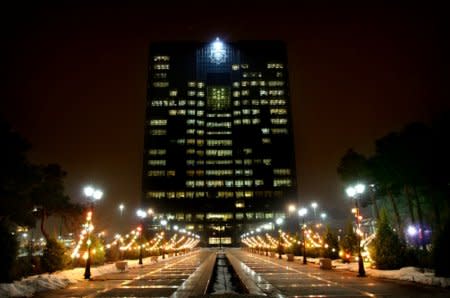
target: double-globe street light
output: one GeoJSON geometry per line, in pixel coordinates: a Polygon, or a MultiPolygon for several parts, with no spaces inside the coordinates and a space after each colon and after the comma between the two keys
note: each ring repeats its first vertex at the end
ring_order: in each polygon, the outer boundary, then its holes
{"type": "Polygon", "coordinates": [[[143,243],[142,242],[143,238],[144,226],[144,220],[147,216],[147,213],[141,209],[139,209],[136,211],[136,215],[140,218],[140,223],[138,228],[139,236],[139,265],[142,265],[143,263],[142,259],[143,255],[142,250],[143,243]]]}
{"type": "Polygon", "coordinates": [[[91,247],[92,241],[90,237],[91,233],[93,229],[92,222],[92,218],[94,207],[94,203],[102,198],[103,194],[102,190],[95,188],[91,186],[86,186],[83,190],[84,194],[89,201],[89,209],[87,219],[87,239],[86,243],[88,249],[84,276],[86,279],[90,279],[91,275],[90,269],[91,265],[91,247]]]}
{"type": "Polygon", "coordinates": [[[306,253],[306,245],[305,228],[306,230],[305,223],[305,217],[307,213],[307,209],[305,208],[301,208],[298,210],[298,214],[302,219],[302,229],[303,247],[303,264],[305,265],[307,264],[306,253]]]}
{"type": "Polygon", "coordinates": [[[356,231],[358,243],[357,242],[358,250],[358,277],[366,277],[365,272],[364,265],[361,253],[361,237],[360,232],[361,234],[360,225],[360,216],[359,209],[358,200],[365,189],[365,185],[360,183],[353,186],[349,186],[346,190],[347,195],[351,198],[353,198],[355,202],[356,214],[356,219],[355,217],[357,231],[356,229],[356,231]]]}

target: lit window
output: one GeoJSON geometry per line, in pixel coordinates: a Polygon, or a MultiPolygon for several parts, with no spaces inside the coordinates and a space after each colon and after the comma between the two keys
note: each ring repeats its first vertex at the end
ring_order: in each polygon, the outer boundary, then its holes
{"type": "Polygon", "coordinates": [[[158,199],[165,198],[165,192],[148,192],[147,195],[148,198],[158,199]]]}
{"type": "Polygon", "coordinates": [[[187,145],[195,145],[195,139],[187,139],[186,142],[187,145]]]}
{"type": "Polygon", "coordinates": [[[268,105],[269,103],[270,102],[266,99],[261,99],[260,101],[261,105],[268,105]]]}
{"type": "Polygon", "coordinates": [[[244,180],[244,185],[247,187],[251,187],[253,184],[253,180],[244,180]]]}
{"type": "Polygon", "coordinates": [[[169,61],[170,59],[170,57],[168,56],[154,56],[153,59],[153,61],[157,62],[158,61],[169,61]]]}
{"type": "Polygon", "coordinates": [[[198,91],[197,94],[198,97],[204,97],[205,96],[205,92],[203,91],[198,91]]]}
{"type": "Polygon", "coordinates": [[[261,86],[265,86],[266,85],[265,81],[260,81],[259,84],[261,86]]]}
{"type": "Polygon", "coordinates": [[[195,172],[196,176],[204,176],[205,171],[203,170],[196,170],[195,172]]]}
{"type": "Polygon", "coordinates": [[[187,170],[186,173],[186,175],[190,177],[194,176],[195,172],[194,170],[187,170]]]}
{"type": "Polygon", "coordinates": [[[179,100],[178,105],[181,106],[185,106],[186,104],[186,100],[179,100]]]}
{"type": "Polygon", "coordinates": [[[237,220],[241,220],[244,219],[244,213],[236,213],[235,216],[237,220]]]}
{"type": "Polygon", "coordinates": [[[213,110],[221,110],[229,107],[230,103],[230,91],[228,87],[222,86],[212,86],[207,88],[208,95],[207,100],[207,106],[213,110]]]}
{"type": "Polygon", "coordinates": [[[269,138],[262,138],[262,143],[265,144],[271,144],[271,139],[269,138]]]}
{"type": "Polygon", "coordinates": [[[189,106],[195,106],[196,102],[195,100],[189,100],[188,103],[189,106]]]}
{"type": "Polygon", "coordinates": [[[252,101],[252,105],[258,106],[260,103],[260,101],[258,100],[252,100],[251,103],[252,101]]]}
{"type": "Polygon", "coordinates": [[[207,141],[207,146],[231,146],[232,144],[232,140],[218,140],[210,139],[208,140],[207,141]]]}
{"type": "Polygon", "coordinates": [[[271,99],[270,101],[270,105],[286,105],[286,101],[283,99],[271,99]]]}
{"type": "Polygon", "coordinates": [[[233,174],[233,170],[229,169],[231,170],[206,170],[206,175],[213,176],[228,176],[233,174]]]}
{"type": "Polygon", "coordinates": [[[233,97],[239,97],[240,96],[240,92],[238,91],[233,91],[233,97]]]}
{"type": "Polygon", "coordinates": [[[237,208],[245,208],[245,202],[243,201],[236,201],[235,206],[237,208]]]}
{"type": "Polygon", "coordinates": [[[253,163],[252,159],[244,159],[244,165],[252,165],[252,161],[253,163]]]}
{"type": "Polygon", "coordinates": [[[284,95],[284,90],[269,90],[269,95],[274,96],[279,96],[284,95]]]}
{"type": "Polygon", "coordinates": [[[232,70],[237,71],[235,70],[239,70],[239,65],[237,64],[233,64],[232,66],[232,70]]]}
{"type": "Polygon", "coordinates": [[[187,180],[186,183],[186,187],[190,188],[194,188],[195,184],[195,181],[193,180],[187,180]]]}
{"type": "Polygon", "coordinates": [[[217,192],[217,197],[220,198],[230,198],[234,197],[234,192],[230,191],[221,191],[217,192]]]}
{"type": "Polygon", "coordinates": [[[264,184],[264,180],[260,179],[258,179],[253,182],[255,182],[255,186],[263,186],[264,184]]]}
{"type": "Polygon", "coordinates": [[[190,81],[189,83],[188,81],[188,87],[195,87],[196,83],[194,81],[190,81]]]}
{"type": "Polygon", "coordinates": [[[199,107],[203,107],[205,104],[203,100],[199,100],[198,102],[197,100],[197,106],[199,107]]]}
{"type": "Polygon", "coordinates": [[[195,110],[189,109],[191,110],[187,110],[187,115],[194,116],[195,116],[195,110]]]}
{"type": "Polygon", "coordinates": [[[205,84],[202,82],[198,82],[197,85],[198,88],[204,88],[205,84]]]}
{"type": "Polygon", "coordinates": [[[195,165],[195,160],[186,160],[186,164],[189,166],[191,166],[195,165]]]}
{"type": "Polygon", "coordinates": [[[240,106],[240,101],[236,100],[234,102],[233,100],[233,105],[236,106],[240,106]]]}
{"type": "Polygon", "coordinates": [[[172,90],[169,92],[169,96],[173,97],[177,96],[177,90],[172,90]]]}
{"type": "Polygon", "coordinates": [[[148,164],[152,166],[165,166],[166,164],[166,160],[148,160],[148,164]]]}
{"type": "Polygon", "coordinates": [[[279,78],[283,77],[283,73],[281,72],[276,72],[276,77],[279,78]]]}
{"type": "Polygon", "coordinates": [[[233,87],[238,88],[240,85],[240,83],[236,81],[237,82],[233,82],[233,87]]]}
{"type": "Polygon", "coordinates": [[[243,118],[245,119],[242,119],[242,124],[247,125],[251,123],[251,120],[247,118],[243,118]]]}
{"type": "Polygon", "coordinates": [[[243,174],[243,170],[241,169],[235,169],[235,175],[240,176],[244,175],[243,174]]]}
{"type": "Polygon", "coordinates": [[[287,119],[285,118],[272,118],[271,121],[272,124],[277,125],[283,125],[287,124],[287,119]]]}
{"type": "Polygon", "coordinates": [[[274,179],[273,182],[273,186],[276,187],[290,187],[292,184],[291,179],[274,179]]]}
{"type": "Polygon", "coordinates": [[[164,88],[169,86],[169,82],[153,82],[153,86],[156,88],[164,88]]]}
{"type": "Polygon", "coordinates": [[[283,68],[283,64],[279,63],[268,63],[267,66],[268,69],[281,69],[283,68]]]}
{"type": "Polygon", "coordinates": [[[174,170],[168,170],[167,172],[167,176],[172,177],[176,175],[176,171],[174,170]]]}
{"type": "Polygon", "coordinates": [[[250,84],[252,86],[257,86],[258,84],[258,82],[256,81],[251,81],[250,84]]]}
{"type": "Polygon", "coordinates": [[[195,186],[198,187],[204,187],[205,183],[203,180],[198,180],[196,181],[195,182],[195,186]]]}
{"type": "Polygon", "coordinates": [[[187,149],[186,152],[186,154],[190,155],[195,154],[195,149],[189,148],[191,149],[187,149]]]}
{"type": "Polygon", "coordinates": [[[246,154],[247,155],[252,153],[252,148],[244,148],[243,150],[244,154],[246,154]]]}
{"type": "Polygon", "coordinates": [[[249,94],[249,90],[247,89],[241,91],[242,96],[248,96],[249,94]]]}
{"type": "Polygon", "coordinates": [[[187,125],[195,125],[195,120],[193,119],[189,119],[186,121],[187,125]]]}
{"type": "Polygon", "coordinates": [[[166,79],[167,77],[167,73],[154,73],[153,76],[154,78],[159,79],[166,79]]]}
{"type": "Polygon", "coordinates": [[[232,156],[232,150],[221,150],[213,149],[210,149],[206,150],[206,155],[209,156],[232,156]]]}
{"type": "Polygon", "coordinates": [[[224,181],[222,180],[206,180],[206,186],[209,187],[223,187],[224,185],[224,181]]]}
{"type": "Polygon", "coordinates": [[[166,149],[150,149],[149,151],[149,155],[165,155],[166,153],[166,149]]]}
{"type": "MultiPolygon", "coordinates": [[[[187,96],[195,96],[196,95],[196,91],[189,90],[187,94],[189,95],[187,96]]],[[[195,102],[194,103],[195,105],[195,102]]]]}
{"type": "Polygon", "coordinates": [[[248,64],[241,64],[241,68],[244,69],[248,69],[249,65],[248,67],[248,64]]]}
{"type": "Polygon", "coordinates": [[[236,180],[234,181],[235,187],[243,187],[244,183],[242,180],[236,180]]]}
{"type": "Polygon", "coordinates": [[[284,85],[284,81],[268,81],[268,86],[271,87],[283,86],[284,85]]]}
{"type": "Polygon", "coordinates": [[[273,160],[269,159],[263,159],[263,164],[267,166],[270,166],[271,165],[271,161],[273,160]]]}
{"type": "Polygon", "coordinates": [[[204,135],[204,130],[197,130],[197,135],[201,136],[204,135]]]}
{"type": "Polygon", "coordinates": [[[273,115],[285,115],[287,114],[287,110],[283,108],[271,108],[270,110],[270,114],[273,115]]]}
{"type": "Polygon", "coordinates": [[[274,176],[275,175],[290,175],[291,173],[290,169],[288,168],[275,168],[277,169],[273,169],[274,176]]]}
{"type": "Polygon", "coordinates": [[[150,125],[153,126],[162,126],[167,125],[167,120],[165,119],[154,119],[150,121],[150,125]]]}
{"type": "Polygon", "coordinates": [[[253,125],[258,124],[260,123],[260,119],[258,118],[253,118],[252,120],[252,124],[255,124],[253,125]]]}
{"type": "Polygon", "coordinates": [[[288,132],[287,128],[275,128],[271,129],[272,134],[288,134],[288,132]]]}
{"type": "Polygon", "coordinates": [[[247,176],[252,176],[253,174],[253,170],[249,169],[245,169],[244,171],[244,175],[247,176]]]}
{"type": "Polygon", "coordinates": [[[269,128],[261,128],[262,134],[269,134],[270,131],[269,128]]]}
{"type": "Polygon", "coordinates": [[[260,90],[260,96],[267,96],[268,94],[267,90],[261,89],[260,90]]]}
{"type": "Polygon", "coordinates": [[[167,131],[164,129],[151,129],[150,132],[151,135],[166,135],[167,131]]]}
{"type": "Polygon", "coordinates": [[[154,69],[159,70],[169,70],[170,66],[169,68],[169,64],[158,64],[160,63],[154,65],[154,69]]]}

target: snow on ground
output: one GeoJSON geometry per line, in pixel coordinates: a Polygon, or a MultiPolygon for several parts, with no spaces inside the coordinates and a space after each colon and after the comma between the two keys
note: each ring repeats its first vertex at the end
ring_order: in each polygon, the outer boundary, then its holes
{"type": "MultiPolygon", "coordinates": [[[[84,273],[85,267],[81,268],[77,268],[60,271],[50,274],[43,274],[30,276],[19,281],[15,281],[12,283],[0,283],[0,297],[31,297],[36,292],[48,290],[64,288],[71,284],[84,280],[84,273]]],[[[108,273],[119,272],[114,263],[95,267],[91,267],[91,277],[93,278],[108,273]]],[[[138,260],[126,260],[128,263],[128,268],[139,267],[138,260]]],[[[152,262],[150,257],[143,259],[144,265],[152,262]]]]}
{"type": "MultiPolygon", "coordinates": [[[[365,267],[366,275],[373,277],[390,279],[415,282],[428,285],[444,287],[450,287],[450,278],[440,277],[436,277],[433,270],[426,269],[422,270],[421,268],[413,267],[404,267],[400,269],[396,270],[384,270],[369,268],[365,267]]],[[[351,263],[344,263],[339,259],[332,261],[332,265],[335,270],[346,270],[354,272],[358,272],[358,263],[355,262],[351,263]]],[[[307,262],[319,265],[320,261],[320,258],[307,258],[307,262]]],[[[303,258],[300,256],[294,256],[295,262],[302,262],[303,258]]],[[[287,260],[286,254],[281,257],[286,260],[287,260]]]]}

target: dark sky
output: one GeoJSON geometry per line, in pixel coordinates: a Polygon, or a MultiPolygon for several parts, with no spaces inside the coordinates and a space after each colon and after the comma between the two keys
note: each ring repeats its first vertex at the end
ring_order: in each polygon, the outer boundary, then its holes
{"type": "Polygon", "coordinates": [[[417,6],[381,7],[307,5],[293,6],[276,0],[269,5],[261,1],[227,7],[230,2],[194,6],[194,1],[180,1],[183,5],[121,7],[117,5],[100,7],[62,6],[54,7],[26,6],[4,9],[2,19],[5,80],[1,98],[1,114],[34,145],[29,158],[38,163],[59,162],[68,172],[67,191],[75,201],[82,201],[81,187],[88,182],[101,186],[105,191],[105,198],[98,206],[99,228],[112,224],[124,230],[124,223],[135,221],[134,212],[140,199],[141,170],[148,53],[149,42],[167,40],[211,40],[217,36],[230,41],[242,39],[281,39],[287,43],[296,145],[299,197],[302,202],[317,201],[332,216],[339,219],[347,216],[350,203],[345,197],[336,173],[337,162],[349,147],[365,153],[373,151],[373,141],[392,130],[397,130],[410,121],[427,121],[440,110],[449,106],[448,97],[444,96],[444,83],[448,78],[444,61],[443,9],[417,6]],[[117,220],[119,202],[124,202],[128,210],[128,219],[117,220]]]}

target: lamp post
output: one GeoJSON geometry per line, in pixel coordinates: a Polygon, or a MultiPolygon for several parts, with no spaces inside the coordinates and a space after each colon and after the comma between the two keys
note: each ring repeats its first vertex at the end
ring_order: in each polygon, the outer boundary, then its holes
{"type": "Polygon", "coordinates": [[[360,183],[353,186],[351,186],[346,189],[346,192],[349,197],[354,199],[355,203],[356,215],[355,221],[356,223],[357,231],[356,231],[358,243],[357,242],[358,250],[358,277],[366,277],[365,272],[364,265],[361,253],[361,246],[360,223],[360,215],[359,211],[358,200],[360,196],[364,191],[365,189],[365,185],[360,183]]]}
{"type": "Polygon", "coordinates": [[[305,228],[305,217],[307,213],[307,209],[305,208],[301,208],[300,210],[299,208],[298,214],[302,219],[302,229],[303,247],[303,264],[305,265],[307,264],[306,253],[306,245],[305,228]]]}
{"type": "Polygon", "coordinates": [[[142,237],[144,230],[143,225],[144,227],[144,223],[143,222],[147,215],[147,213],[141,209],[139,209],[136,211],[136,215],[140,218],[140,224],[138,228],[139,234],[140,243],[139,244],[139,265],[141,265],[143,264],[142,257],[142,241],[143,237],[142,237]]]}
{"type": "MultiPolygon", "coordinates": [[[[166,232],[162,231],[162,259],[165,259],[165,233],[166,232]]],[[[164,227],[165,230],[165,227],[167,224],[167,220],[163,219],[160,221],[161,227],[163,227],[164,227]]],[[[162,229],[163,229],[163,228],[160,228],[162,229]]]]}
{"type": "Polygon", "coordinates": [[[100,189],[96,189],[91,186],[86,186],[83,190],[84,194],[88,199],[90,204],[89,205],[89,209],[87,219],[87,247],[88,249],[85,269],[84,278],[89,280],[91,276],[90,268],[91,266],[91,247],[92,241],[90,237],[93,229],[92,220],[92,216],[94,208],[94,202],[101,199],[103,197],[103,193],[100,189]]]}
{"type": "Polygon", "coordinates": [[[283,223],[283,218],[277,218],[275,223],[279,226],[278,231],[278,249],[279,259],[282,259],[281,242],[281,231],[280,227],[283,223]]]}

